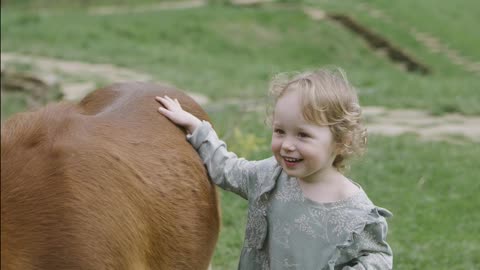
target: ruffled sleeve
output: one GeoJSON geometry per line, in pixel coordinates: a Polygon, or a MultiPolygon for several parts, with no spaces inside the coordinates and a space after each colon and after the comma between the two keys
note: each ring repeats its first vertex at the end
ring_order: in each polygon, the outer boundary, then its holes
{"type": "Polygon", "coordinates": [[[385,218],[393,216],[388,210],[376,206],[370,213],[370,221],[365,224],[363,230],[356,232],[352,234],[351,244],[345,247],[343,253],[352,259],[338,268],[336,266],[335,269],[350,270],[388,270],[393,268],[393,256],[391,248],[386,241],[388,226],[385,218]]]}

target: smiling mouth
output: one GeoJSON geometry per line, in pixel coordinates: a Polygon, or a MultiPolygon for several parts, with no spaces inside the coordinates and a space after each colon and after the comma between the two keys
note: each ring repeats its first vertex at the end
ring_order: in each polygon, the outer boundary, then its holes
{"type": "Polygon", "coordinates": [[[303,159],[292,158],[288,157],[283,157],[284,161],[288,164],[286,165],[293,165],[299,162],[303,161],[303,159]]]}

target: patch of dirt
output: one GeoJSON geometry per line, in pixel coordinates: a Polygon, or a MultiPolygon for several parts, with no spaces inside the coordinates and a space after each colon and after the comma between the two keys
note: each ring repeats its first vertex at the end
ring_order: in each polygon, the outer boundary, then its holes
{"type": "Polygon", "coordinates": [[[230,3],[234,5],[245,6],[252,6],[259,5],[263,4],[270,3],[274,2],[274,0],[231,0],[230,3]]]}
{"type": "MultiPolygon", "coordinates": [[[[20,65],[27,66],[31,69],[29,77],[35,77],[37,81],[42,81],[49,85],[55,84],[59,86],[65,100],[80,100],[90,92],[100,87],[115,83],[127,81],[148,81],[158,83],[164,85],[173,86],[173,84],[163,81],[156,80],[149,74],[142,73],[132,70],[115,66],[110,64],[97,64],[74,61],[70,61],[43,57],[23,55],[13,53],[1,52],[1,62],[2,70],[6,69],[11,65],[20,65]]],[[[191,96],[200,104],[204,104],[208,102],[208,98],[199,94],[186,92],[191,96]]]]}
{"type": "Polygon", "coordinates": [[[328,18],[327,13],[324,11],[320,9],[308,8],[306,8],[303,10],[312,20],[317,21],[323,20],[328,18]]]}
{"type": "Polygon", "coordinates": [[[21,92],[25,98],[26,103],[29,108],[37,108],[48,102],[50,97],[59,98],[59,96],[52,95],[56,86],[56,81],[51,78],[40,79],[31,72],[10,70],[3,65],[2,64],[1,75],[0,92],[3,99],[5,93],[21,92]]]}
{"type": "Polygon", "coordinates": [[[206,5],[208,3],[204,0],[192,0],[190,1],[163,2],[157,4],[143,5],[132,7],[107,6],[89,9],[88,14],[91,15],[100,15],[123,14],[140,13],[156,11],[164,10],[183,9],[199,7],[206,5]]]}
{"type": "MultiPolygon", "coordinates": [[[[370,134],[379,134],[387,136],[396,136],[408,133],[416,134],[421,138],[427,140],[439,140],[457,143],[463,143],[465,139],[476,142],[480,142],[480,117],[469,117],[458,114],[448,114],[441,116],[433,116],[424,111],[399,109],[393,110],[381,107],[374,107],[368,106],[363,108],[367,129],[370,134]]],[[[115,82],[132,80],[141,81],[153,81],[151,75],[142,73],[108,64],[95,64],[40,57],[28,56],[11,53],[1,53],[2,70],[10,64],[21,63],[30,65],[33,69],[42,71],[40,77],[49,83],[59,84],[64,93],[65,98],[76,100],[80,99],[91,91],[97,88],[91,78],[97,78],[108,84],[115,82]],[[64,79],[63,76],[74,76],[83,80],[74,82],[64,79]]],[[[266,99],[254,99],[250,100],[240,99],[227,99],[210,103],[207,97],[196,93],[186,92],[211,113],[220,113],[228,106],[238,106],[243,111],[249,111],[266,112],[266,99]]],[[[158,83],[172,85],[164,82],[158,83]]]]}
{"type": "Polygon", "coordinates": [[[46,73],[60,73],[77,74],[81,76],[85,74],[84,76],[100,76],[110,81],[120,81],[136,79],[139,80],[151,80],[151,75],[141,73],[109,64],[95,64],[83,62],[63,60],[51,58],[34,56],[15,54],[17,53],[1,52],[1,61],[7,65],[11,62],[26,64],[36,67],[46,73]]]}
{"type": "MultiPolygon", "coordinates": [[[[383,107],[369,106],[363,106],[363,113],[367,130],[369,134],[377,134],[387,136],[397,136],[405,134],[416,134],[421,140],[436,141],[446,141],[452,143],[463,143],[467,141],[480,142],[480,117],[469,117],[458,114],[448,114],[441,116],[434,116],[424,111],[407,109],[388,109],[383,107]]],[[[238,106],[242,111],[249,112],[266,112],[265,105],[267,101],[263,99],[255,99],[249,100],[241,99],[227,99],[208,104],[205,107],[209,113],[220,113],[228,106],[238,106]]]]}
{"type": "Polygon", "coordinates": [[[367,131],[372,134],[379,134],[389,136],[394,136],[409,133],[417,134],[421,138],[425,140],[446,141],[456,143],[462,143],[466,139],[476,142],[480,142],[480,117],[469,117],[458,114],[448,114],[441,116],[433,116],[424,111],[400,109],[392,110],[381,107],[363,107],[363,113],[366,120],[367,131]]]}

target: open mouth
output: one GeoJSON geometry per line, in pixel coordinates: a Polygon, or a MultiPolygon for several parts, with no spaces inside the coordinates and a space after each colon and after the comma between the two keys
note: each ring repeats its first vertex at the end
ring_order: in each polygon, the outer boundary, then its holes
{"type": "Polygon", "coordinates": [[[300,162],[304,160],[302,159],[287,157],[283,157],[283,159],[286,165],[290,167],[292,167],[298,164],[300,162]]]}

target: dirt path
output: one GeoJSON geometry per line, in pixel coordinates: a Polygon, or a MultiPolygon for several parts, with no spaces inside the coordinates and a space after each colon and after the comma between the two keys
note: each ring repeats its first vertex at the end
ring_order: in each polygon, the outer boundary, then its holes
{"type": "MultiPolygon", "coordinates": [[[[34,75],[44,81],[49,85],[59,84],[65,100],[79,100],[87,94],[102,85],[125,81],[149,81],[165,85],[174,85],[164,81],[155,80],[150,74],[142,73],[108,64],[97,64],[75,61],[71,61],[42,57],[23,55],[13,53],[1,52],[1,61],[2,69],[12,65],[19,65],[28,66],[34,75]]],[[[206,103],[206,98],[201,95],[193,93],[188,93],[201,103],[206,103]]]]}
{"type": "Polygon", "coordinates": [[[372,134],[379,134],[389,136],[394,136],[409,133],[416,134],[425,140],[446,141],[454,143],[459,143],[463,142],[465,138],[475,142],[480,142],[480,117],[468,117],[458,114],[448,114],[441,116],[433,116],[424,111],[400,109],[392,110],[381,107],[367,107],[363,108],[364,115],[367,123],[368,132],[372,134]]]}
{"type": "MultiPolygon", "coordinates": [[[[389,109],[384,107],[374,106],[363,106],[363,114],[368,132],[370,134],[377,134],[387,136],[397,136],[405,134],[416,134],[421,140],[438,141],[446,141],[452,143],[463,143],[466,141],[480,142],[480,117],[465,116],[458,114],[448,114],[440,116],[435,116],[424,111],[409,109],[389,109]]],[[[238,107],[243,111],[250,112],[254,111],[259,112],[266,112],[265,100],[228,99],[204,105],[212,112],[221,112],[225,107],[233,105],[238,107]]]]}
{"type": "Polygon", "coordinates": [[[193,0],[189,1],[166,2],[155,4],[143,5],[132,7],[105,6],[93,8],[88,11],[88,15],[104,15],[132,13],[139,13],[157,11],[163,10],[182,9],[192,8],[199,7],[203,6],[207,4],[207,0],[193,0]]]}
{"type": "MultiPolygon", "coordinates": [[[[42,57],[38,57],[2,52],[1,57],[2,69],[12,65],[29,65],[39,78],[45,80],[54,80],[59,84],[64,94],[65,99],[78,100],[98,87],[96,81],[104,85],[115,82],[128,81],[154,81],[162,84],[173,85],[167,82],[155,80],[151,75],[124,68],[117,67],[110,64],[96,64],[74,61],[69,61],[42,57]]],[[[372,134],[379,134],[387,136],[396,136],[407,133],[417,134],[421,138],[427,140],[442,140],[460,144],[465,139],[480,143],[480,117],[468,117],[457,114],[449,114],[441,116],[433,116],[424,111],[414,110],[393,110],[381,107],[371,107],[367,106],[363,108],[368,130],[372,134]]],[[[211,103],[206,96],[196,93],[188,92],[196,101],[210,111],[222,111],[228,105],[240,106],[240,110],[265,112],[264,100],[229,99],[211,103]]]]}

